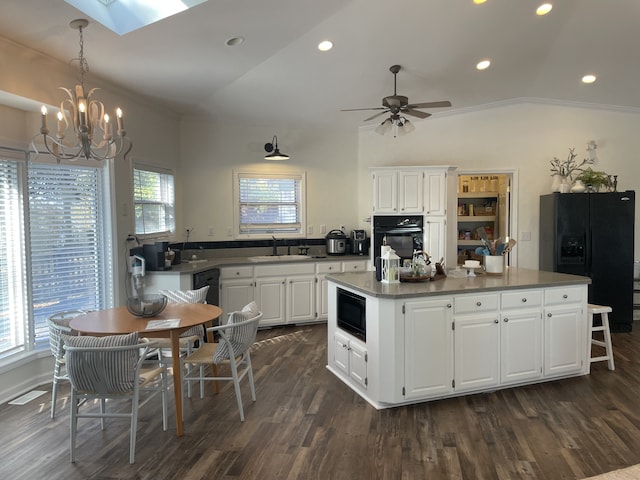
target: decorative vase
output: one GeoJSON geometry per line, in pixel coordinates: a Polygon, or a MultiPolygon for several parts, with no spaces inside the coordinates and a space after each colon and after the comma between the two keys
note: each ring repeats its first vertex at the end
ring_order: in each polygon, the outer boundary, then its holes
{"type": "Polygon", "coordinates": [[[557,175],[553,175],[553,182],[551,188],[552,192],[559,192],[560,190],[560,186],[562,182],[563,177],[560,175],[555,174],[557,175]]]}
{"type": "Polygon", "coordinates": [[[559,192],[562,193],[569,193],[570,191],[570,187],[571,187],[567,177],[561,177],[561,180],[559,188],[559,192]]]}
{"type": "Polygon", "coordinates": [[[580,180],[576,180],[574,184],[571,188],[571,192],[574,193],[581,193],[585,192],[586,188],[585,184],[580,180]]]}

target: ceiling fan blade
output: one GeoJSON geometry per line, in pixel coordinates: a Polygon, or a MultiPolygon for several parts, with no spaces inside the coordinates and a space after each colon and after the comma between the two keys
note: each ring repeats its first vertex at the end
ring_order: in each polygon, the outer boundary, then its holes
{"type": "Polygon", "coordinates": [[[430,116],[432,115],[430,113],[422,112],[417,110],[409,109],[404,109],[403,108],[402,113],[424,119],[430,116]]]}
{"type": "Polygon", "coordinates": [[[386,108],[385,111],[380,112],[364,120],[365,122],[371,120],[389,112],[388,108],[387,110],[386,108]]]}
{"type": "Polygon", "coordinates": [[[354,111],[373,110],[381,110],[387,108],[385,107],[374,107],[370,108],[361,108],[351,109],[347,109],[339,110],[344,112],[349,111],[354,111]]]}
{"type": "Polygon", "coordinates": [[[407,108],[434,108],[447,107],[451,107],[452,105],[450,101],[439,101],[435,102],[431,102],[412,104],[407,105],[407,108]]]}

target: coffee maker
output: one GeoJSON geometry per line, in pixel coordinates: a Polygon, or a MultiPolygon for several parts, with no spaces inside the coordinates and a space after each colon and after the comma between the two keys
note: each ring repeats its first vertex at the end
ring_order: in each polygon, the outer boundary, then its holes
{"type": "Polygon", "coordinates": [[[369,251],[369,238],[367,238],[366,230],[352,230],[350,239],[351,243],[351,253],[355,255],[368,255],[369,251]]]}

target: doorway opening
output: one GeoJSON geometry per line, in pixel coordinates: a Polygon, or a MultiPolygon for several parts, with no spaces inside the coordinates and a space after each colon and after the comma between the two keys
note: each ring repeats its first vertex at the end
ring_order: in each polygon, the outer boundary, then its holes
{"type": "MultiPolygon", "coordinates": [[[[482,260],[482,250],[486,247],[485,242],[495,245],[501,242],[506,244],[509,240],[515,237],[516,225],[513,190],[515,172],[509,171],[500,171],[476,172],[467,171],[458,173],[457,190],[457,238],[456,242],[457,258],[457,263],[462,264],[466,260],[471,259],[482,260]]],[[[515,259],[510,252],[507,256],[507,265],[515,265],[515,259]]]]}

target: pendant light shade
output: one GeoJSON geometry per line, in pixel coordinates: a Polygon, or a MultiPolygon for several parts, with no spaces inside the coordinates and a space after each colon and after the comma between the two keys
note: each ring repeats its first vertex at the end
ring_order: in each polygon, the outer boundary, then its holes
{"type": "Polygon", "coordinates": [[[275,161],[288,160],[290,159],[289,155],[280,152],[278,148],[277,140],[277,136],[274,135],[271,143],[266,143],[264,147],[266,152],[269,153],[263,157],[267,160],[275,161]]]}

